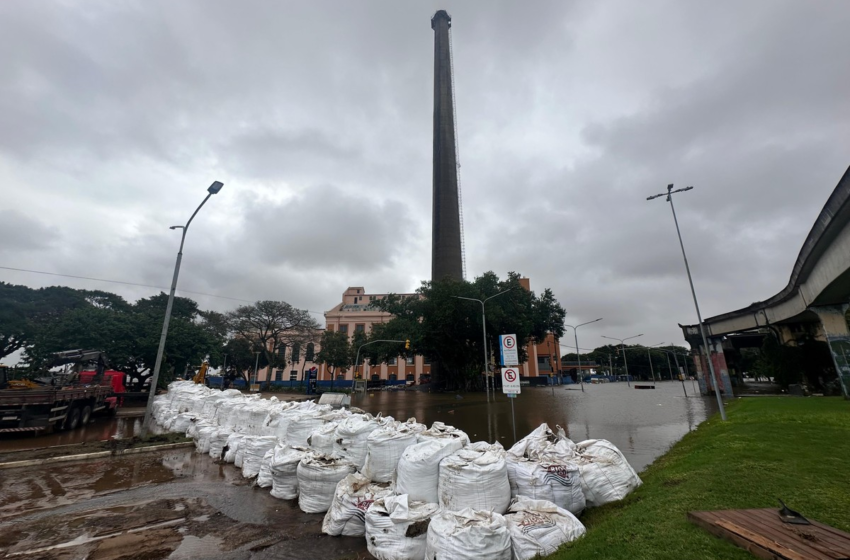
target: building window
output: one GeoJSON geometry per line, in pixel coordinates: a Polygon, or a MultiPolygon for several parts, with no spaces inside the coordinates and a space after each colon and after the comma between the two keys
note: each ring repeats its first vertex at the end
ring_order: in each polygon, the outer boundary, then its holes
{"type": "Polygon", "coordinates": [[[392,372],[389,376],[389,380],[392,381],[396,381],[397,379],[397,374],[393,373],[392,372]]]}
{"type": "Polygon", "coordinates": [[[424,359],[424,365],[430,365],[431,363],[431,358],[428,356],[424,356],[423,361],[424,359]]]}
{"type": "Polygon", "coordinates": [[[388,365],[393,366],[397,365],[397,358],[395,357],[389,358],[388,365]]]}
{"type": "Polygon", "coordinates": [[[409,365],[414,365],[415,356],[407,356],[406,359],[406,364],[409,365]]]}
{"type": "Polygon", "coordinates": [[[406,381],[415,381],[415,374],[413,373],[407,373],[406,376],[406,381]]]}
{"type": "Polygon", "coordinates": [[[285,357],[287,345],[285,344],[281,344],[277,346],[276,350],[276,354],[280,356],[284,356],[285,357]]]}
{"type": "Polygon", "coordinates": [[[315,348],[314,343],[308,343],[306,347],[306,353],[305,360],[309,362],[313,362],[315,357],[315,348]]]}
{"type": "Polygon", "coordinates": [[[369,300],[371,301],[375,301],[376,297],[374,296],[369,296],[369,300]]]}
{"type": "Polygon", "coordinates": [[[278,369],[275,373],[275,381],[282,381],[283,370],[278,369]]]}
{"type": "Polygon", "coordinates": [[[348,334],[348,325],[346,324],[341,324],[339,327],[339,332],[348,334]]]}
{"type": "Polygon", "coordinates": [[[297,379],[297,374],[298,374],[297,370],[291,370],[290,373],[290,381],[296,381],[297,379]]]}
{"type": "Polygon", "coordinates": [[[336,327],[332,324],[328,324],[327,327],[327,331],[330,332],[334,332],[334,327],[336,327]]]}
{"type": "Polygon", "coordinates": [[[361,324],[363,323],[359,324],[355,324],[355,333],[360,332],[365,332],[365,324],[361,324]]]}
{"type": "Polygon", "coordinates": [[[372,373],[371,376],[371,380],[374,381],[379,381],[380,379],[380,377],[378,373],[372,373]]]}
{"type": "Polygon", "coordinates": [[[298,363],[300,360],[300,351],[301,347],[300,343],[294,343],[292,347],[291,356],[291,363],[298,363]]]}
{"type": "Polygon", "coordinates": [[[538,356],[538,369],[541,370],[551,371],[550,360],[548,356],[538,356]]]}

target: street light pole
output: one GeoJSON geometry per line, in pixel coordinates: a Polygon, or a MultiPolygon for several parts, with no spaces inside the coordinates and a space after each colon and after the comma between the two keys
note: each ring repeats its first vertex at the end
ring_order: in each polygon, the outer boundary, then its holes
{"type": "Polygon", "coordinates": [[[621,351],[623,355],[628,387],[630,387],[630,377],[628,369],[627,358],[625,351],[624,342],[631,339],[643,336],[642,332],[641,334],[636,335],[622,339],[600,335],[603,338],[619,341],[621,344],[621,351]]]}
{"type": "MultiPolygon", "coordinates": [[[[474,298],[470,298],[459,296],[451,296],[454,298],[478,302],[482,308],[482,322],[483,332],[484,354],[485,389],[487,396],[487,401],[490,402],[490,390],[488,360],[489,354],[487,348],[486,322],[485,305],[486,302],[500,295],[510,292],[513,288],[497,293],[483,300],[484,301],[474,298]]],[[[493,399],[495,400],[495,395],[493,395],[493,399]]]]}
{"type": "Polygon", "coordinates": [[[578,343],[577,334],[577,328],[589,324],[597,322],[602,320],[602,318],[598,318],[598,319],[577,325],[578,326],[566,325],[564,326],[568,327],[573,328],[574,332],[577,359],[578,361],[578,371],[580,382],[582,392],[584,392],[582,371],[581,370],[581,366],[580,351],[578,343]]]}
{"type": "MultiPolygon", "coordinates": [[[[259,356],[262,352],[257,351],[255,352],[254,352],[256,357],[255,360],[255,370],[254,372],[252,385],[258,383],[258,364],[259,356]]],[[[250,393],[251,389],[249,386],[249,391],[250,393]]],[[[271,364],[269,364],[269,369],[271,366],[271,364]]]]}
{"type": "Polygon", "coordinates": [[[155,363],[150,385],[148,399],[140,436],[145,439],[150,428],[152,408],[161,367],[174,299],[182,257],[184,243],[189,226],[196,215],[209,198],[221,190],[224,184],[216,180],[208,189],[208,194],[196,209],[184,226],[170,226],[170,229],[182,229],[181,241],[177,257],[164,320],[155,363]]]}
{"type": "Polygon", "coordinates": [[[681,189],[673,190],[673,184],[669,184],[667,188],[667,193],[663,193],[647,197],[647,201],[664,196],[670,204],[678,237],[680,244],[691,290],[696,311],[701,335],[710,372],[711,384],[715,392],[719,410],[722,420],[726,422],[726,415],[725,408],[720,393],[720,389],[718,385],[718,381],[715,376],[715,370],[711,358],[710,349],[702,320],[697,298],[685,250],[682,239],[672,198],[672,194],[687,191],[693,189],[693,185],[681,189]]]}
{"type": "Polygon", "coordinates": [[[650,348],[662,345],[665,343],[663,342],[655,345],[649,346],[646,347],[648,356],[649,364],[651,372],[651,376],[653,381],[653,385],[655,385],[654,369],[653,366],[651,356],[650,348]]]}

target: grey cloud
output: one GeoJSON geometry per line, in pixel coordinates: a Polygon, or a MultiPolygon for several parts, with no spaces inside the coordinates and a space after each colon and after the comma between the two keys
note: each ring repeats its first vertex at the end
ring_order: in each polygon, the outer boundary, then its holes
{"type": "Polygon", "coordinates": [[[0,253],[10,254],[19,254],[29,251],[35,251],[44,252],[56,246],[61,236],[57,228],[47,224],[14,210],[0,210],[0,253]]]}

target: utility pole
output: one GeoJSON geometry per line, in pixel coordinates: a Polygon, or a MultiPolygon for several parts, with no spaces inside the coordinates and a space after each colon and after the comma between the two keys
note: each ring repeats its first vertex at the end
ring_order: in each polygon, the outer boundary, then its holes
{"type": "Polygon", "coordinates": [[[673,202],[672,194],[683,192],[693,189],[693,185],[673,191],[673,184],[669,184],[667,188],[667,193],[661,193],[647,197],[647,200],[652,200],[660,197],[665,196],[670,205],[681,249],[697,315],[701,335],[703,342],[706,358],[710,372],[711,384],[715,392],[719,410],[722,420],[727,421],[725,409],[721,395],[719,385],[712,360],[704,325],[702,320],[697,298],[686,254],[681,235],[673,202]]]}

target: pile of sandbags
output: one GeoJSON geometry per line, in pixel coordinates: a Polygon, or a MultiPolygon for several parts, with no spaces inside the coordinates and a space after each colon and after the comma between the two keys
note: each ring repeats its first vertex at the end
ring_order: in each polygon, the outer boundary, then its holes
{"type": "Polygon", "coordinates": [[[599,506],[625,498],[629,493],[642,484],[642,481],[618,448],[606,440],[586,440],[576,445],[579,455],[578,466],[581,476],[581,482],[584,495],[589,506],[599,506]]]}
{"type": "Polygon", "coordinates": [[[390,482],[395,474],[397,466],[402,454],[406,448],[417,443],[417,430],[407,422],[403,423],[392,422],[373,431],[368,436],[366,443],[366,455],[362,471],[364,475],[376,482],[390,482]]]}
{"type": "Polygon", "coordinates": [[[403,452],[397,466],[396,475],[396,491],[400,494],[407,494],[410,500],[421,501],[431,503],[439,503],[438,488],[440,462],[463,447],[463,440],[458,437],[441,437],[439,438],[427,438],[421,442],[407,447],[403,452]]]}
{"type": "Polygon", "coordinates": [[[459,511],[443,510],[432,517],[427,534],[425,560],[475,560],[485,558],[489,560],[511,560],[512,555],[511,538],[507,528],[507,522],[501,514],[488,512],[476,511],[468,507],[459,511]]]}
{"type": "Polygon", "coordinates": [[[231,432],[225,429],[220,429],[209,435],[209,456],[218,461],[223,459],[224,450],[231,435],[231,432]]]}
{"type": "Polygon", "coordinates": [[[425,557],[427,532],[431,517],[440,509],[438,504],[409,500],[406,494],[390,495],[376,500],[366,512],[365,519],[365,533],[368,551],[379,560],[420,560],[425,557]]]}
{"type": "Polygon", "coordinates": [[[309,449],[301,447],[294,447],[286,445],[276,447],[269,465],[270,471],[272,478],[272,486],[271,495],[276,498],[281,499],[294,499],[298,497],[298,488],[297,467],[301,460],[307,455],[311,453],[309,449]]]}
{"type": "Polygon", "coordinates": [[[536,500],[520,497],[509,506],[509,513],[505,517],[512,544],[514,560],[529,560],[554,553],[562,544],[573,541],[585,534],[586,530],[582,523],[570,512],[546,500],[536,500]]]}
{"type": "Polygon", "coordinates": [[[366,512],[375,500],[388,496],[392,492],[389,483],[373,483],[366,477],[358,473],[353,473],[342,479],[337,485],[332,503],[324,518],[322,526],[322,532],[332,536],[365,536],[365,516],[366,512]]]}
{"type": "Polygon", "coordinates": [[[234,463],[240,445],[245,436],[244,434],[235,433],[231,433],[228,437],[224,448],[223,449],[224,453],[223,460],[228,463],[234,463]]]}
{"type": "Polygon", "coordinates": [[[355,467],[342,458],[308,454],[303,457],[297,466],[298,500],[300,509],[306,513],[325,513],[330,508],[338,482],[356,471],[355,467]]]}
{"type": "Polygon", "coordinates": [[[476,510],[495,512],[501,514],[506,511],[511,499],[511,492],[505,458],[504,448],[498,443],[491,445],[485,442],[477,442],[461,449],[440,462],[438,488],[439,503],[445,509],[455,511],[467,507],[476,510]]]}
{"type": "Polygon", "coordinates": [[[336,430],[338,426],[338,422],[327,422],[312,432],[307,441],[308,446],[318,454],[325,455],[329,455],[333,454],[334,446],[334,442],[336,438],[336,430]]]}

